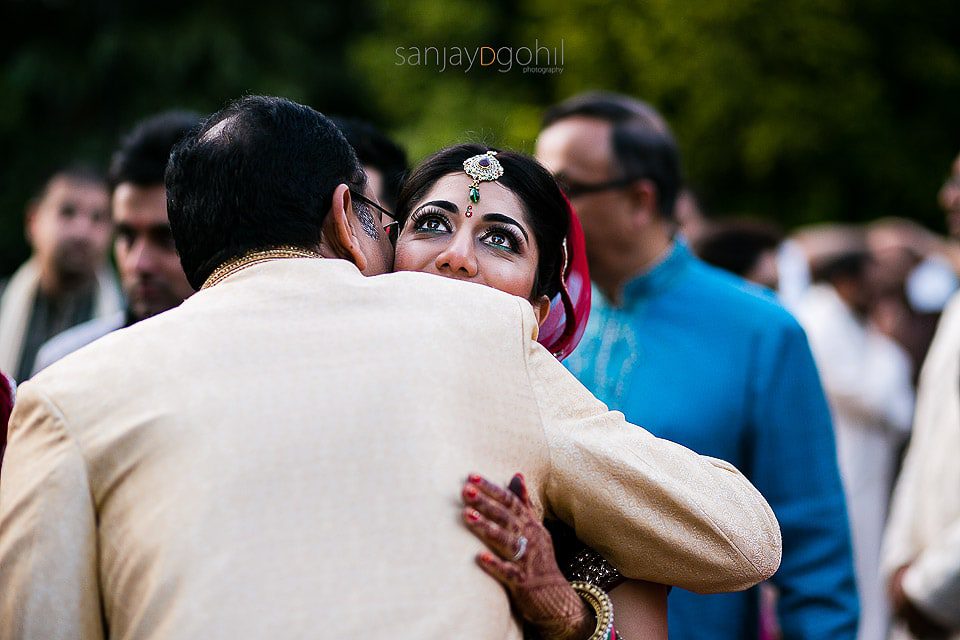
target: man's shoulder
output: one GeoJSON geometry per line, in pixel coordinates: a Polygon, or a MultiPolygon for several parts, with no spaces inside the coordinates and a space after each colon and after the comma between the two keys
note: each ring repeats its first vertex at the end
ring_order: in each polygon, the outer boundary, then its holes
{"type": "Polygon", "coordinates": [[[382,283],[387,288],[400,293],[405,296],[412,296],[426,298],[435,297],[473,298],[491,304],[508,303],[516,297],[485,285],[448,278],[422,272],[404,271],[399,271],[369,278],[369,282],[382,283]]]}
{"type": "Polygon", "coordinates": [[[533,312],[528,303],[519,298],[488,286],[417,272],[396,272],[369,279],[379,284],[385,302],[398,312],[404,310],[419,316],[426,312],[441,317],[455,317],[472,325],[481,325],[494,332],[499,327],[518,332],[522,329],[523,316],[529,311],[528,320],[533,320],[533,312]]]}
{"type": "Polygon", "coordinates": [[[471,341],[478,333],[503,338],[505,331],[520,337],[526,318],[533,323],[533,312],[518,298],[487,287],[419,273],[397,273],[345,280],[335,296],[329,286],[299,283],[290,290],[280,290],[269,280],[257,284],[257,292],[247,285],[233,286],[227,282],[194,295],[175,308],[127,327],[110,332],[65,357],[37,375],[38,379],[51,380],[55,377],[83,376],[85,371],[96,369],[100,377],[111,379],[127,375],[131,362],[138,359],[167,361],[173,351],[199,347],[208,338],[225,344],[219,337],[232,333],[253,340],[286,324],[291,327],[288,333],[309,324],[311,331],[323,331],[326,325],[336,327],[345,336],[355,330],[357,339],[367,339],[372,325],[389,334],[431,333],[432,327],[456,327],[448,340],[471,341]]]}
{"type": "Polygon", "coordinates": [[[779,332],[784,331],[803,334],[798,321],[779,301],[773,291],[705,263],[697,259],[693,263],[687,284],[688,294],[699,299],[698,303],[706,317],[720,321],[728,320],[742,327],[749,327],[762,332],[779,332]]]}
{"type": "Polygon", "coordinates": [[[332,260],[286,260],[250,267],[220,284],[188,299],[180,308],[203,314],[219,308],[232,314],[237,307],[253,305],[263,308],[265,302],[270,302],[270,306],[279,307],[292,300],[298,300],[304,308],[346,316],[352,313],[368,314],[371,305],[376,305],[381,316],[411,312],[420,317],[427,313],[437,316],[449,315],[494,318],[502,316],[506,309],[519,309],[520,299],[487,286],[419,272],[398,272],[365,277],[349,261],[332,260]]]}

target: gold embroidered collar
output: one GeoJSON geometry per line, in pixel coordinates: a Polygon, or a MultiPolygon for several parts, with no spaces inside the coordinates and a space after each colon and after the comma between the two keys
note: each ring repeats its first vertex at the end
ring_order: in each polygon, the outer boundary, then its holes
{"type": "Polygon", "coordinates": [[[320,254],[313,251],[291,246],[283,246],[269,249],[251,252],[241,257],[233,259],[221,265],[214,270],[202,285],[201,289],[206,289],[217,284],[226,278],[250,266],[279,259],[296,258],[323,258],[320,254]]]}

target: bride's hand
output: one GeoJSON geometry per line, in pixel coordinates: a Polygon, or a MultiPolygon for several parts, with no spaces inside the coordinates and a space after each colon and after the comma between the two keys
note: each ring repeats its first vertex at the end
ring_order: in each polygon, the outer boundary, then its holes
{"type": "Polygon", "coordinates": [[[477,475],[471,475],[462,490],[462,497],[467,506],[462,513],[466,525],[490,550],[478,554],[476,559],[481,568],[507,588],[514,608],[524,620],[536,627],[541,637],[551,640],[589,638],[594,629],[593,615],[557,567],[551,536],[532,509],[523,475],[518,473],[510,482],[510,490],[506,490],[477,475]]]}

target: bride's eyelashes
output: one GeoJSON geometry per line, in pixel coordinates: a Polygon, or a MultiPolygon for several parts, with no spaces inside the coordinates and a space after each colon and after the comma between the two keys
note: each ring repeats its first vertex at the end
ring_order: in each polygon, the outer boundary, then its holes
{"type": "Polygon", "coordinates": [[[437,233],[448,233],[452,231],[452,225],[448,216],[438,208],[424,208],[415,212],[411,218],[411,229],[416,232],[437,233]]]}
{"type": "Polygon", "coordinates": [[[513,229],[506,226],[494,225],[487,230],[483,237],[485,242],[489,245],[495,247],[500,250],[506,250],[515,253],[521,253],[522,242],[517,232],[513,229]],[[493,241],[494,238],[503,238],[502,242],[493,241]]]}

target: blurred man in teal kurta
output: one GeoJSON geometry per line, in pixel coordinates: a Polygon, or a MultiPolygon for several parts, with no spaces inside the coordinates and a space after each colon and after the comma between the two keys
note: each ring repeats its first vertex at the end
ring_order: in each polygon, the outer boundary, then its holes
{"type": "MultiPolygon", "coordinates": [[[[829,412],[805,335],[795,320],[764,290],[705,265],[675,238],[674,205],[681,182],[679,154],[671,133],[660,115],[644,103],[615,94],[587,94],[559,104],[548,112],[537,146],[537,158],[559,177],[580,215],[587,241],[591,272],[596,287],[591,319],[582,343],[567,365],[598,398],[655,434],[737,465],[768,499],[780,523],[784,540],[782,566],[772,580],[780,590],[779,619],[785,638],[853,639],[856,635],[858,607],[846,510],[839,476],[829,412]]],[[[759,629],[758,592],[702,596],[674,588],[669,600],[670,636],[672,640],[757,638],[759,629]]]]}

